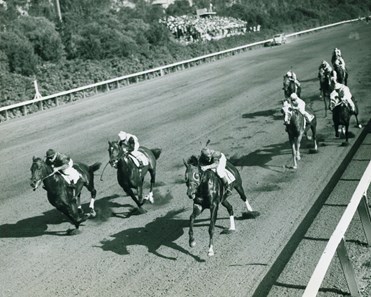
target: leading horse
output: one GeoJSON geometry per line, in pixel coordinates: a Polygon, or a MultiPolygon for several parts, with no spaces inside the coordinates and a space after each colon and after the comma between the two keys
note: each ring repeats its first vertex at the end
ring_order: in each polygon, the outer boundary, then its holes
{"type": "MultiPolygon", "coordinates": [[[[187,161],[183,160],[184,164],[186,167],[185,178],[187,189],[187,196],[193,200],[193,211],[190,217],[189,242],[190,247],[194,247],[196,243],[193,234],[193,227],[196,217],[202,213],[206,209],[210,209],[209,242],[208,256],[214,256],[213,242],[213,238],[218,209],[220,202],[227,210],[230,217],[230,224],[229,231],[235,231],[234,213],[232,205],[227,200],[227,195],[225,192],[224,185],[222,181],[214,171],[209,169],[203,172],[200,168],[199,159],[195,156],[191,156],[187,161]]],[[[251,218],[255,218],[260,215],[260,213],[252,209],[245,195],[240,174],[237,170],[231,163],[227,162],[227,169],[235,176],[235,180],[230,187],[236,189],[242,199],[245,203],[247,210],[245,217],[251,218]]]]}
{"type": "Polygon", "coordinates": [[[306,124],[304,116],[296,109],[294,109],[290,103],[285,99],[281,111],[284,116],[284,123],[286,126],[286,130],[288,134],[290,145],[291,145],[293,162],[293,169],[297,169],[297,161],[301,159],[300,152],[300,147],[302,138],[304,134],[306,134],[310,127],[312,132],[312,136],[314,143],[314,152],[318,152],[318,147],[316,137],[316,133],[317,119],[315,115],[313,119],[310,124],[306,124]]]}
{"type": "Polygon", "coordinates": [[[47,193],[48,201],[61,212],[66,215],[77,230],[82,222],[84,222],[87,218],[95,216],[94,203],[96,195],[96,190],[94,186],[94,172],[100,168],[101,164],[98,162],[90,166],[77,162],[75,162],[73,167],[82,175],[77,183],[75,191],[71,188],[62,175],[58,172],[53,172],[53,168],[49,165],[41,158],[33,157],[31,168],[31,180],[30,185],[35,191],[43,182],[43,186],[47,193]],[[80,200],[81,194],[81,189],[85,186],[91,194],[90,209],[90,213],[83,213],[80,200]]]}
{"type": "Polygon", "coordinates": [[[138,151],[142,152],[148,158],[148,164],[144,165],[139,168],[128,153],[124,151],[117,141],[108,141],[109,146],[108,150],[109,156],[109,162],[113,167],[117,169],[117,179],[119,184],[123,189],[134,201],[137,205],[140,212],[144,212],[142,205],[144,204],[143,195],[143,184],[147,171],[150,175],[150,192],[144,199],[148,200],[153,204],[153,187],[155,183],[156,175],[156,161],[160,156],[162,150],[158,148],[154,149],[149,149],[145,147],[141,146],[138,151]],[[138,199],[132,189],[137,189],[138,199]]]}

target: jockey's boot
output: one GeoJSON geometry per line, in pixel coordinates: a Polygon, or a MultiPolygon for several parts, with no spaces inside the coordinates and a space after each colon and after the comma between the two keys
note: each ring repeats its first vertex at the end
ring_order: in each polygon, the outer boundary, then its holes
{"type": "Polygon", "coordinates": [[[73,189],[72,190],[72,197],[75,198],[76,188],[76,186],[73,180],[72,179],[69,185],[69,188],[73,189]]]}
{"type": "Polygon", "coordinates": [[[307,122],[308,123],[310,124],[314,118],[314,115],[311,114],[307,112],[306,112],[303,114],[307,122]]]}

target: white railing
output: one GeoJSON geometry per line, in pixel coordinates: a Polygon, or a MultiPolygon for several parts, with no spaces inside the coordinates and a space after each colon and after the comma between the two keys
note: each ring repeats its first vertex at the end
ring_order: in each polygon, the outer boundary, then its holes
{"type": "Polygon", "coordinates": [[[348,205],[328,242],[316,267],[304,292],[303,297],[314,297],[316,296],[336,251],[337,253],[352,297],[353,296],[360,296],[360,295],[354,275],[353,269],[346,252],[344,240],[344,236],[355,213],[358,209],[362,222],[362,223],[369,246],[371,246],[371,225],[366,194],[371,182],[371,161],[370,161],[367,168],[362,177],[348,205]]]}
{"type": "MultiPolygon", "coordinates": [[[[255,46],[263,45],[267,42],[272,41],[269,39],[222,51],[218,52],[171,64],[136,73],[123,76],[100,82],[50,95],[35,99],[21,102],[11,105],[3,107],[0,107],[0,113],[4,113],[5,119],[8,119],[8,111],[21,108],[23,115],[26,115],[28,111],[26,106],[38,104],[38,109],[43,110],[43,102],[49,100],[55,100],[55,105],[59,105],[58,98],[68,96],[72,99],[72,94],[81,92],[84,98],[86,94],[85,91],[94,89],[95,93],[97,93],[100,86],[106,86],[106,90],[110,90],[110,85],[116,84],[116,87],[120,87],[120,82],[124,82],[124,85],[130,84],[132,79],[136,83],[142,78],[146,79],[152,75],[153,77],[162,76],[175,70],[188,68],[192,66],[192,64],[197,64],[201,62],[218,59],[222,57],[235,54],[255,46]]],[[[287,34],[287,37],[291,37],[316,31],[360,20],[361,19],[352,19],[311,29],[289,34],[287,34]]]]}

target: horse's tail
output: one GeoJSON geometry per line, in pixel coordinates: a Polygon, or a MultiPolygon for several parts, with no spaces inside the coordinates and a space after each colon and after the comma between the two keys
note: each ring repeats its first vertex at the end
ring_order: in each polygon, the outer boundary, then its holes
{"type": "Polygon", "coordinates": [[[93,173],[99,169],[102,163],[101,162],[97,162],[93,164],[94,165],[89,166],[89,172],[92,173],[93,173]]]}
{"type": "Polygon", "coordinates": [[[156,149],[151,149],[151,151],[155,157],[156,160],[160,157],[162,150],[161,148],[154,148],[156,149]]]}

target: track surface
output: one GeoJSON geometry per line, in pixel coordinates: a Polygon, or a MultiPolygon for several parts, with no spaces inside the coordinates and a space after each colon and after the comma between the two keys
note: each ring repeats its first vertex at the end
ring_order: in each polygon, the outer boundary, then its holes
{"type": "MultiPolygon", "coordinates": [[[[339,47],[342,51],[350,71],[349,84],[361,107],[361,120],[364,124],[370,119],[371,103],[366,96],[370,93],[371,39],[371,27],[362,22],[292,39],[284,46],[255,50],[158,79],[146,82],[4,123],[0,125],[1,192],[0,197],[0,272],[1,296],[247,296],[251,296],[265,274],[349,148],[340,147],[341,140],[335,139],[330,116],[324,118],[323,104],[318,96],[317,68],[322,59],[330,60],[332,48],[339,47]],[[66,236],[64,231],[71,226],[47,201],[46,194],[42,189],[32,193],[29,183],[32,155],[43,156],[49,147],[71,155],[74,160],[91,164],[97,161],[108,162],[107,141],[114,139],[121,129],[138,135],[141,143],[148,147],[162,147],[163,151],[159,161],[154,205],[146,205],[147,213],[139,216],[127,216],[134,205],[117,184],[115,171],[107,167],[102,182],[98,180],[102,170],[96,174],[98,218],[86,222],[77,236],[66,236]],[[224,152],[239,166],[248,198],[254,209],[262,213],[256,220],[241,220],[244,207],[236,193],[228,199],[235,208],[237,232],[228,236],[220,233],[229,223],[227,212],[220,207],[215,238],[215,257],[207,258],[208,226],[209,212],[201,214],[195,229],[197,245],[192,250],[188,245],[188,219],[193,206],[185,194],[183,158],[197,154],[207,139],[211,139],[211,146],[224,152]],[[285,165],[291,165],[291,154],[280,111],[282,76],[292,65],[303,85],[303,97],[315,110],[319,120],[320,153],[308,154],[307,142],[303,141],[302,158],[297,171],[286,169],[285,165]]],[[[88,203],[88,193],[84,191],[83,195],[88,203]]],[[[353,126],[352,133],[360,133],[353,126]]]]}

